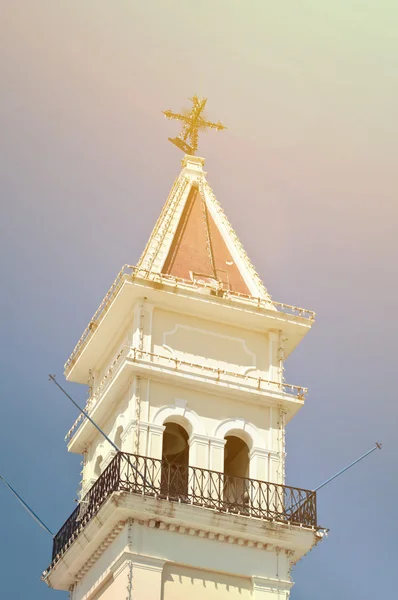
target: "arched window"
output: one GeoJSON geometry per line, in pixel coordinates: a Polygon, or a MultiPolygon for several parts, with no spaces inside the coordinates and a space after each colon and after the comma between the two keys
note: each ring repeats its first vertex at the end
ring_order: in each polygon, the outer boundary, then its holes
{"type": "Polygon", "coordinates": [[[101,470],[101,465],[103,458],[100,454],[96,459],[94,469],[94,473],[95,477],[99,477],[101,474],[102,468],[101,470]]]}
{"type": "Polygon", "coordinates": [[[249,477],[249,448],[245,441],[238,437],[233,435],[229,435],[225,437],[226,441],[224,452],[224,501],[227,505],[229,510],[240,512],[244,510],[249,501],[249,482],[247,478],[249,477]]]}
{"type": "Polygon", "coordinates": [[[117,429],[114,442],[116,446],[120,449],[121,449],[122,444],[122,440],[123,426],[119,426],[117,429]]]}
{"type": "Polygon", "coordinates": [[[161,494],[169,499],[182,501],[186,500],[188,485],[188,473],[189,455],[188,434],[182,426],[173,422],[165,423],[165,429],[163,433],[162,454],[161,494]]]}

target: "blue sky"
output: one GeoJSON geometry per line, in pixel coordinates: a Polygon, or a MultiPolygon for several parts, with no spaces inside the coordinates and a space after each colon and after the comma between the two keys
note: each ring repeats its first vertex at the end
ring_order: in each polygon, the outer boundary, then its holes
{"type": "MultiPolygon", "coordinates": [[[[398,549],[398,526],[394,518],[398,486],[396,350],[397,330],[397,203],[398,7],[390,0],[333,2],[205,1],[200,4],[177,0],[159,4],[105,0],[59,3],[48,0],[25,1],[3,5],[0,17],[0,183],[2,196],[0,228],[1,274],[0,317],[0,472],[20,491],[51,529],[57,530],[71,513],[79,477],[79,457],[67,453],[63,437],[77,414],[47,378],[49,372],[62,376],[63,365],[123,263],[136,263],[179,169],[180,154],[166,139],[178,133],[159,111],[180,108],[193,93],[208,97],[208,116],[229,126],[226,132],[206,136],[200,146],[212,186],[273,298],[317,311],[314,328],[286,364],[287,381],[309,387],[308,403],[287,428],[287,477],[290,484],[311,489],[380,440],[385,447],[321,491],[318,498],[319,522],[330,529],[329,537],[295,567],[292,600],[373,599],[392,595],[398,549]]],[[[62,598],[39,580],[50,560],[51,541],[2,486],[0,490],[0,572],[4,597],[62,598]]],[[[81,402],[87,392],[74,385],[67,388],[81,402]]]]}

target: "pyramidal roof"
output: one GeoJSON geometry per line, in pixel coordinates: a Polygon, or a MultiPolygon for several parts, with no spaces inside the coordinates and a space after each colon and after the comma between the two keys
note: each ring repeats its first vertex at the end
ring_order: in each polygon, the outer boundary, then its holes
{"type": "Polygon", "coordinates": [[[155,274],[168,275],[190,281],[201,281],[232,292],[256,297],[271,302],[271,298],[254,268],[220,205],[214,195],[206,180],[206,174],[203,170],[204,159],[196,156],[185,155],[182,164],[182,170],[175,182],[136,268],[155,274]]]}

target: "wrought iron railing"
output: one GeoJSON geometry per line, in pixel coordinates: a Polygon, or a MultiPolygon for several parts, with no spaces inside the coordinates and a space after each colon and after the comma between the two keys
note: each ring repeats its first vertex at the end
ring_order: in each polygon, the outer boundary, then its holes
{"type": "Polygon", "coordinates": [[[52,558],[54,564],[86,525],[97,513],[104,502],[115,491],[127,492],[202,507],[224,513],[229,513],[307,527],[317,527],[316,502],[316,494],[312,491],[248,478],[236,477],[205,469],[174,464],[166,461],[125,453],[118,453],[113,459],[65,523],[54,537],[52,558]]]}
{"type": "Polygon", "coordinates": [[[135,362],[142,361],[149,361],[158,366],[171,367],[176,371],[179,370],[195,370],[207,375],[209,374],[219,380],[228,378],[236,381],[240,383],[246,383],[259,390],[270,389],[275,389],[279,391],[296,397],[303,400],[309,390],[305,387],[291,384],[281,381],[270,380],[260,376],[255,376],[223,368],[219,368],[202,363],[197,363],[179,358],[155,353],[132,347],[128,358],[132,358],[135,362]]]}

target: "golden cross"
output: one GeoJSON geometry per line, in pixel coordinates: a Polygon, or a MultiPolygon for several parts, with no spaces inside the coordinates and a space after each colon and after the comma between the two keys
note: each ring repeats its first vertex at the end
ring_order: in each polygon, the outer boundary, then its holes
{"type": "Polygon", "coordinates": [[[198,135],[199,131],[205,132],[209,129],[223,130],[227,128],[221,122],[213,123],[207,120],[204,110],[207,100],[206,98],[199,99],[196,95],[191,98],[193,105],[191,111],[188,109],[183,109],[181,114],[175,113],[170,110],[162,111],[166,118],[171,119],[176,119],[183,122],[183,126],[180,135],[176,138],[167,138],[174,144],[187,154],[194,155],[198,146],[198,135]],[[190,141],[190,146],[187,142],[188,138],[190,141]]]}

